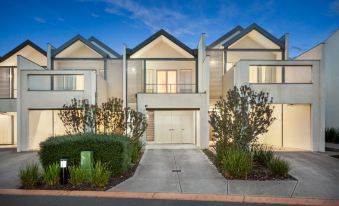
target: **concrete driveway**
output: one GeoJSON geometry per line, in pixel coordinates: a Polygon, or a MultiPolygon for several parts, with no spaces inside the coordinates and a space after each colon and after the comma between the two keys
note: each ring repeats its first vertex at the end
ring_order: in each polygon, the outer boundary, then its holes
{"type": "Polygon", "coordinates": [[[293,197],[324,198],[335,199],[339,199],[339,160],[320,153],[304,152],[278,152],[278,155],[290,162],[291,166],[291,175],[299,180],[277,181],[255,181],[233,180],[225,180],[200,149],[147,149],[135,174],[133,177],[111,189],[110,191],[143,192],[191,193],[196,194],[222,194],[235,195],[258,196],[293,197]]]}
{"type": "Polygon", "coordinates": [[[36,152],[24,152],[18,153],[16,152],[16,148],[0,148],[0,188],[18,188],[20,183],[18,175],[20,168],[25,166],[27,164],[36,161],[38,161],[38,156],[36,152]]]}
{"type": "Polygon", "coordinates": [[[227,194],[227,185],[226,181],[204,154],[201,150],[195,149],[149,149],[146,150],[137,170],[134,176],[126,181],[111,189],[110,191],[148,192],[182,193],[191,193],[198,194],[196,193],[215,194],[227,194]]]}
{"type": "Polygon", "coordinates": [[[327,156],[325,153],[299,152],[279,152],[278,155],[285,159],[290,163],[291,167],[290,174],[295,177],[298,181],[294,191],[292,195],[294,197],[309,197],[320,198],[339,199],[339,159],[327,156]]]}

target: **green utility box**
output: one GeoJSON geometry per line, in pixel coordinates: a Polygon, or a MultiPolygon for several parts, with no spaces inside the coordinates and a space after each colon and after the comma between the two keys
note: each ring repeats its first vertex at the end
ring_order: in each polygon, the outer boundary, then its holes
{"type": "Polygon", "coordinates": [[[93,152],[91,151],[81,151],[81,159],[80,164],[81,168],[85,171],[86,175],[86,179],[89,180],[90,180],[93,166],[93,152]]]}
{"type": "Polygon", "coordinates": [[[81,163],[80,161],[81,168],[87,170],[91,170],[93,166],[93,152],[91,151],[81,151],[81,163]]]}

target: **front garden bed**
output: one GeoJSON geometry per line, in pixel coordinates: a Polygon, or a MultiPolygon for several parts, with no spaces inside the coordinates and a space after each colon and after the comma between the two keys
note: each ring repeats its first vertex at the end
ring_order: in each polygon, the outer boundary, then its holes
{"type": "Polygon", "coordinates": [[[66,190],[81,190],[102,191],[107,190],[133,176],[136,169],[142,156],[143,155],[141,142],[132,140],[128,137],[114,134],[110,135],[87,133],[86,134],[68,135],[56,137],[51,137],[40,144],[40,150],[39,152],[41,167],[39,163],[32,163],[21,169],[20,173],[21,185],[21,189],[66,190]],[[62,168],[61,159],[68,162],[66,164],[68,180],[67,184],[62,184],[62,177],[61,172],[62,168]]]}
{"type": "Polygon", "coordinates": [[[282,180],[296,180],[293,176],[289,175],[285,176],[282,176],[274,175],[269,168],[254,160],[253,159],[252,167],[252,171],[248,174],[246,178],[235,178],[227,174],[223,169],[220,164],[218,164],[216,156],[212,150],[208,149],[202,150],[205,154],[215,166],[217,169],[226,179],[231,180],[253,180],[260,181],[273,180],[277,181],[282,180]]]}
{"type": "Polygon", "coordinates": [[[110,178],[107,184],[103,187],[96,187],[89,183],[85,183],[78,186],[75,186],[69,183],[62,185],[58,184],[53,186],[50,186],[45,183],[42,178],[39,178],[37,183],[33,186],[29,187],[25,187],[21,186],[20,189],[24,189],[43,190],[60,190],[81,191],[106,191],[128,179],[133,176],[137,168],[142,157],[143,153],[141,153],[140,157],[135,164],[128,169],[127,171],[120,175],[110,177],[110,178]]]}

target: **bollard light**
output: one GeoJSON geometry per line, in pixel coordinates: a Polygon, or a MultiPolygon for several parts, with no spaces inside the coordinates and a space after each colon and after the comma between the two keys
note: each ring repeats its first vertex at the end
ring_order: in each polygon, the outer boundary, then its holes
{"type": "Polygon", "coordinates": [[[60,184],[62,184],[63,185],[68,183],[68,172],[67,165],[68,167],[67,160],[68,159],[60,159],[60,184]]]}
{"type": "Polygon", "coordinates": [[[60,168],[67,168],[67,159],[61,159],[60,162],[60,168]]]}

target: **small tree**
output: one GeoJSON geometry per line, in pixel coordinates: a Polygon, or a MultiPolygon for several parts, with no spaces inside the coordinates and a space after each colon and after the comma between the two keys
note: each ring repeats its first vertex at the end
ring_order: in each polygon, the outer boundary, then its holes
{"type": "Polygon", "coordinates": [[[123,102],[121,99],[117,98],[111,98],[106,102],[102,103],[101,107],[99,109],[98,107],[97,118],[97,133],[112,134],[112,133],[117,134],[123,134],[125,130],[124,123],[125,125],[125,115],[123,107],[123,102]]]}
{"type": "Polygon", "coordinates": [[[76,134],[83,133],[84,131],[84,117],[82,109],[81,102],[76,100],[77,99],[73,98],[70,105],[66,105],[66,104],[63,105],[63,109],[59,111],[58,115],[61,121],[62,121],[65,128],[65,132],[68,134],[76,134]]]}
{"type": "Polygon", "coordinates": [[[147,120],[144,114],[128,108],[126,108],[125,111],[125,115],[126,119],[125,121],[126,135],[130,137],[131,139],[139,141],[141,136],[142,136],[145,131],[147,127],[147,120]]]}
{"type": "Polygon", "coordinates": [[[217,143],[216,147],[224,148],[229,144],[235,144],[243,148],[248,149],[251,143],[256,142],[259,135],[267,132],[268,127],[272,124],[275,119],[272,115],[273,113],[273,109],[270,105],[274,99],[269,98],[269,94],[264,92],[256,92],[246,85],[239,88],[235,87],[227,92],[226,99],[219,99],[210,115],[210,121],[217,143]]]}

